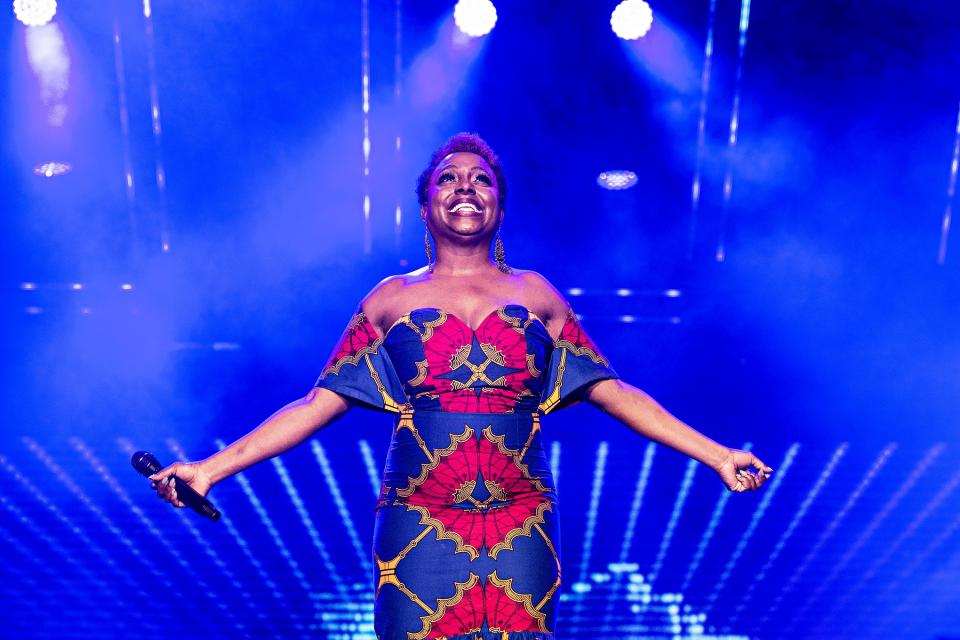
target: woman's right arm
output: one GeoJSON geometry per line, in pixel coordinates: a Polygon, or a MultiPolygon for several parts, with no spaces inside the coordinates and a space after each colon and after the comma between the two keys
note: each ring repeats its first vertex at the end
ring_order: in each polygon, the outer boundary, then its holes
{"type": "Polygon", "coordinates": [[[351,407],[344,398],[334,392],[321,388],[313,388],[306,396],[288,404],[273,414],[255,429],[217,453],[202,461],[189,463],[175,463],[150,477],[160,497],[178,507],[185,505],[177,499],[173,478],[174,474],[200,494],[205,495],[216,483],[261,461],[278,455],[294,447],[345,413],[351,407]]]}

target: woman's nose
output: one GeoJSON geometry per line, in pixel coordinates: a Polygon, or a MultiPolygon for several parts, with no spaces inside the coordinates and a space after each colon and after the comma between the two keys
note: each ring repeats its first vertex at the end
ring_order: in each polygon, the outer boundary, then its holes
{"type": "Polygon", "coordinates": [[[467,181],[461,183],[457,185],[456,193],[468,193],[472,194],[476,192],[471,182],[467,181]]]}

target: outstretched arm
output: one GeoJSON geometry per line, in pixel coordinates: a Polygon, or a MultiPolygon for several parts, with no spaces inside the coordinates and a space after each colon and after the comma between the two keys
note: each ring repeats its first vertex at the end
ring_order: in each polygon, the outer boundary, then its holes
{"type": "Polygon", "coordinates": [[[176,475],[204,496],[216,483],[261,461],[278,455],[294,447],[345,413],[349,407],[349,403],[336,393],[322,388],[314,388],[304,397],[288,404],[273,414],[255,429],[219,452],[200,462],[178,463],[173,464],[150,477],[161,498],[179,507],[185,506],[177,498],[172,476],[176,475]]]}
{"type": "Polygon", "coordinates": [[[712,440],[682,422],[668,412],[646,393],[621,380],[603,380],[591,386],[587,392],[586,399],[605,413],[615,418],[642,436],[672,448],[708,466],[718,473],[727,488],[733,491],[753,490],[759,488],[774,471],[749,452],[731,449],[712,440]],[[752,465],[758,473],[750,471],[752,465]]]}

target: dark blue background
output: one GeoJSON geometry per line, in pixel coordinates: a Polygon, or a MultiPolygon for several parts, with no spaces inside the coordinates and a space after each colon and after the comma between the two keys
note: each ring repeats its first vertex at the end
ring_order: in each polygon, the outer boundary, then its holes
{"type": "Polygon", "coordinates": [[[959,633],[960,543],[956,470],[960,353],[956,247],[937,260],[960,102],[960,11],[949,2],[752,2],[743,64],[737,146],[727,143],[736,83],[741,2],[718,0],[704,147],[696,141],[709,0],[654,3],[655,27],[642,41],[623,44],[608,28],[612,3],[500,2],[498,26],[482,40],[456,44],[449,2],[402,2],[391,2],[370,0],[370,175],[363,177],[359,2],[187,3],[158,0],[152,4],[154,72],[140,3],[62,4],[56,18],[71,58],[67,121],[51,129],[25,49],[25,29],[8,9],[0,12],[0,123],[2,431],[0,435],[0,585],[6,602],[0,623],[10,637],[114,637],[123,630],[209,638],[230,636],[333,637],[370,633],[371,587],[363,558],[371,537],[373,494],[361,442],[379,466],[389,438],[389,419],[358,410],[281,459],[289,486],[270,462],[245,472],[251,493],[230,479],[212,493],[231,522],[212,525],[162,507],[128,465],[130,448],[153,450],[163,460],[204,457],[309,389],[357,301],[381,278],[423,264],[414,182],[431,149],[457,130],[480,131],[504,160],[510,187],[503,235],[509,263],[544,273],[569,299],[618,371],[692,425],[729,446],[751,445],[783,478],[762,492],[728,498],[712,473],[661,447],[653,457],[630,545],[621,553],[647,444],[589,407],[575,407],[545,422],[546,438],[557,443],[565,582],[560,637],[948,637],[959,633]],[[136,198],[126,199],[113,25],[120,32],[136,198]],[[612,167],[635,170],[640,182],[627,192],[604,192],[594,180],[612,167]],[[33,165],[53,158],[70,160],[73,173],[49,180],[32,174],[33,165]],[[702,190],[692,241],[691,188],[700,153],[702,190]],[[151,131],[151,81],[158,95],[162,136],[151,131]],[[167,172],[164,192],[153,177],[159,160],[167,172]],[[327,476],[315,455],[319,444],[330,462],[327,476]],[[724,202],[722,181],[729,170],[733,195],[724,202]],[[371,199],[369,228],[364,226],[363,195],[371,199]],[[713,258],[723,233],[727,259],[713,258]]]}

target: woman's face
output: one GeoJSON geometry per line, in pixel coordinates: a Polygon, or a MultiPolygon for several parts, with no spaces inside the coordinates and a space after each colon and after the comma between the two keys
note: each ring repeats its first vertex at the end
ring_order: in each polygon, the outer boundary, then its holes
{"type": "Polygon", "coordinates": [[[480,155],[467,152],[457,152],[444,157],[432,173],[427,193],[428,203],[422,207],[422,212],[436,238],[452,236],[457,237],[484,235],[493,232],[499,226],[501,215],[498,186],[492,169],[480,155]]]}

